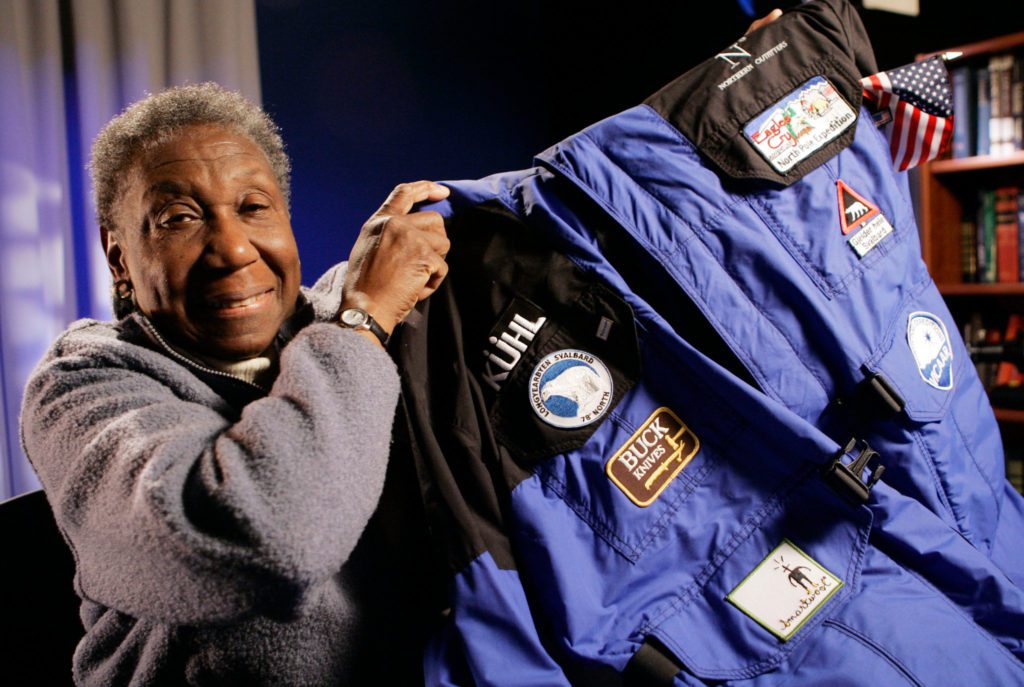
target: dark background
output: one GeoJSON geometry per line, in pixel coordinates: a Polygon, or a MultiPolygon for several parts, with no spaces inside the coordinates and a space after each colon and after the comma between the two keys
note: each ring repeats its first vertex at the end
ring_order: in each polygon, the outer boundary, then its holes
{"type": "MultiPolygon", "coordinates": [[[[593,122],[635,105],[666,82],[735,41],[752,21],[734,0],[660,2],[629,0],[612,13],[593,2],[542,0],[495,3],[446,0],[373,3],[320,0],[256,0],[264,105],[283,129],[293,162],[293,225],[300,247],[306,284],[346,255],[361,225],[397,183],[423,178],[439,180],[481,177],[491,173],[531,166],[532,155],[593,122]]],[[[922,13],[916,19],[870,9],[860,11],[882,69],[909,63],[913,56],[1024,29],[1024,7],[1019,0],[963,2],[920,0],[922,13]]],[[[799,3],[754,1],[757,17],[799,3]]]]}

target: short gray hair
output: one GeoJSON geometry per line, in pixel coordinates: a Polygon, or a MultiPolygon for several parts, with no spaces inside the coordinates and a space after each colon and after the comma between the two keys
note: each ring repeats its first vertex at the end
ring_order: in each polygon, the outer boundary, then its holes
{"type": "Polygon", "coordinates": [[[181,129],[198,124],[218,124],[249,138],[265,153],[286,202],[290,202],[290,164],[278,127],[260,107],[237,92],[231,91],[212,82],[176,87],[148,96],[132,104],[107,124],[93,142],[90,168],[98,223],[114,230],[114,208],[125,186],[126,176],[142,155],[174,137],[181,129]]]}

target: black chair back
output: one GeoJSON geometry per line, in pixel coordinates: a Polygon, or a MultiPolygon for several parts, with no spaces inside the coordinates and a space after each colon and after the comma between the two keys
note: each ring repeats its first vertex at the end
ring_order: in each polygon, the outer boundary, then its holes
{"type": "Polygon", "coordinates": [[[0,642],[0,684],[14,686],[24,685],[61,687],[72,684],[71,663],[74,648],[84,633],[78,613],[80,601],[73,589],[74,562],[69,549],[58,530],[48,503],[41,489],[0,503],[0,546],[3,552],[0,567],[0,616],[3,620],[3,638],[0,642]]]}

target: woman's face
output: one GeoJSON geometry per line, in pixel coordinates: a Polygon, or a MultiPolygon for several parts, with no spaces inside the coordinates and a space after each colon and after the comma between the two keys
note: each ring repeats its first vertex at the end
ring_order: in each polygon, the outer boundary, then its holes
{"type": "Polygon", "coordinates": [[[293,313],[300,286],[299,259],[285,200],[263,151],[248,138],[216,125],[195,125],[141,158],[127,178],[126,188],[115,209],[117,228],[105,231],[105,249],[114,277],[130,279],[138,307],[172,343],[197,354],[228,360],[239,360],[259,355],[269,347],[282,323],[293,313]]]}

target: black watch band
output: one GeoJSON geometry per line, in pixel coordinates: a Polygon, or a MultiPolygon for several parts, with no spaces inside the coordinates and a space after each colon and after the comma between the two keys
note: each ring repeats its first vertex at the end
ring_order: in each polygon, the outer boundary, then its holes
{"type": "Polygon", "coordinates": [[[347,308],[341,311],[339,318],[339,324],[346,328],[367,330],[374,334],[380,341],[383,346],[386,346],[389,340],[389,335],[374,319],[368,312],[359,308],[347,308]]]}

